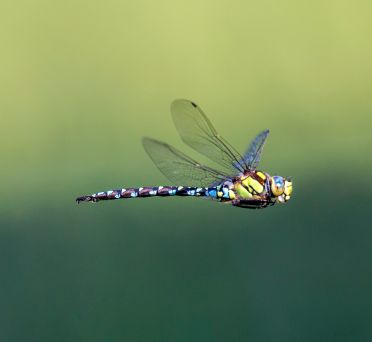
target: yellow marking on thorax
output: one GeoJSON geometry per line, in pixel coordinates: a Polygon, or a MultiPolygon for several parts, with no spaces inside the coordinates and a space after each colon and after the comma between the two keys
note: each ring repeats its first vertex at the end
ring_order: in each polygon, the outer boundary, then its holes
{"type": "Polygon", "coordinates": [[[266,180],[266,175],[259,171],[255,173],[257,174],[255,175],[257,175],[264,180],[266,180]]]}
{"type": "Polygon", "coordinates": [[[238,183],[235,184],[235,189],[239,197],[244,198],[251,198],[252,196],[252,195],[242,184],[238,183]]]}
{"type": "Polygon", "coordinates": [[[253,194],[253,191],[258,192],[256,193],[261,194],[262,193],[264,189],[263,185],[258,182],[257,180],[249,176],[243,180],[242,179],[242,184],[248,188],[253,194]]]}

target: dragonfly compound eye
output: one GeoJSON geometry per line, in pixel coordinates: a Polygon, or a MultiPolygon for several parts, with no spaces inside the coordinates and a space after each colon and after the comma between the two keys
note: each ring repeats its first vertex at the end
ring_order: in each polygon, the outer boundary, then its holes
{"type": "Polygon", "coordinates": [[[283,194],[285,189],[285,182],[283,177],[279,176],[273,176],[271,179],[271,190],[274,196],[278,197],[279,196],[283,194]]]}

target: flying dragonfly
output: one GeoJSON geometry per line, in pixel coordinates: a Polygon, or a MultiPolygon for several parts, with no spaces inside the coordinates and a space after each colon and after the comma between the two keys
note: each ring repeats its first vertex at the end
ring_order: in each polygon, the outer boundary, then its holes
{"type": "Polygon", "coordinates": [[[263,208],[279,203],[286,203],[292,196],[292,182],[291,177],[271,176],[266,172],[257,169],[259,164],[264,145],[269,133],[268,129],[260,133],[253,139],[245,153],[241,155],[232,145],[219,135],[210,121],[198,105],[191,101],[183,99],[173,101],[171,111],[174,123],[184,143],[218,164],[221,168],[217,169],[199,163],[174,147],[164,142],[150,138],[144,137],[142,141],[144,149],[157,167],[173,184],[184,184],[180,185],[149,187],[127,188],[105,191],[79,197],[76,199],[77,203],[84,202],[95,202],[106,200],[152,197],[179,196],[205,197],[232,204],[237,207],[256,209],[263,208]]]}

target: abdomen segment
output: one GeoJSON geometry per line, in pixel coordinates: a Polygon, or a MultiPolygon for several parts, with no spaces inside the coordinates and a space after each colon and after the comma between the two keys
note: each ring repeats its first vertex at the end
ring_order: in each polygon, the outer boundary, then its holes
{"type": "Polygon", "coordinates": [[[153,197],[158,196],[162,197],[169,196],[188,196],[209,197],[219,199],[224,199],[229,200],[232,195],[231,192],[220,187],[197,187],[175,186],[160,186],[158,187],[154,187],[126,188],[95,193],[96,194],[81,196],[76,199],[77,203],[84,202],[96,202],[104,200],[126,199],[133,198],[153,197]]]}

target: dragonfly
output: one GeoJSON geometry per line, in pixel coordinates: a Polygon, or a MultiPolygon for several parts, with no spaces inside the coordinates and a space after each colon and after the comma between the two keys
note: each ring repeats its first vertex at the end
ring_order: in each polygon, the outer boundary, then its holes
{"type": "Polygon", "coordinates": [[[208,118],[199,106],[190,100],[179,99],[172,102],[171,107],[172,118],[183,142],[190,147],[219,165],[218,169],[200,163],[167,143],[148,137],[142,139],[143,147],[158,169],[174,184],[184,184],[178,185],[149,187],[125,188],[94,193],[95,194],[81,196],[76,199],[77,203],[84,202],[97,202],[107,200],[175,196],[186,196],[210,198],[237,207],[255,209],[265,208],[278,203],[285,203],[291,198],[293,186],[291,177],[271,176],[258,168],[265,142],[269,134],[269,130],[267,129],[258,134],[250,143],[245,153],[241,155],[233,146],[218,133],[208,118]]]}

